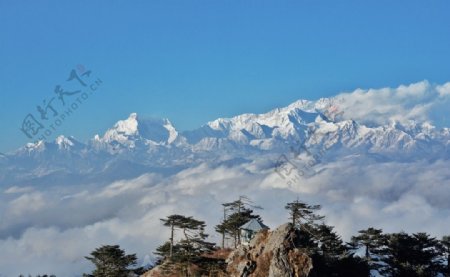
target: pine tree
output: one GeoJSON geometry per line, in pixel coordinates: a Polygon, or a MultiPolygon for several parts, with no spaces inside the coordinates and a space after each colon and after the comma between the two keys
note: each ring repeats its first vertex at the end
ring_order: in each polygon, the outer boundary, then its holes
{"type": "Polygon", "coordinates": [[[91,256],[85,257],[86,259],[90,261],[94,264],[96,268],[91,275],[85,275],[83,276],[102,277],[123,277],[134,271],[134,270],[129,269],[129,267],[135,265],[137,261],[136,254],[126,255],[124,250],[120,249],[119,245],[107,245],[99,248],[95,249],[95,251],[91,252],[91,256]]]}
{"type": "Polygon", "coordinates": [[[181,228],[181,227],[187,219],[185,216],[175,214],[169,216],[165,219],[159,219],[165,224],[163,225],[171,228],[171,232],[169,250],[168,256],[172,258],[173,253],[174,239],[175,228],[181,228]]]}
{"type": "Polygon", "coordinates": [[[439,250],[439,242],[425,233],[419,233],[411,235],[402,232],[400,233],[389,234],[382,261],[386,264],[380,269],[380,273],[384,276],[401,277],[406,276],[410,277],[417,276],[436,276],[441,266],[441,262],[439,250]]]}
{"type": "Polygon", "coordinates": [[[415,242],[414,253],[412,261],[413,263],[417,264],[417,271],[420,275],[429,276],[436,276],[440,270],[442,261],[439,241],[435,238],[426,233],[416,233],[412,235],[415,242]]]}
{"type": "Polygon", "coordinates": [[[450,277],[450,236],[445,236],[441,239],[440,243],[441,247],[441,254],[446,261],[446,264],[444,268],[443,267],[443,272],[444,276],[449,277],[450,277]]]}
{"type": "Polygon", "coordinates": [[[376,229],[371,227],[365,230],[360,230],[358,235],[351,238],[351,243],[349,244],[354,250],[364,248],[365,253],[364,257],[368,264],[371,270],[378,270],[380,267],[380,257],[382,254],[383,244],[384,246],[386,238],[383,234],[383,231],[380,229],[376,229]]]}
{"type": "Polygon", "coordinates": [[[252,208],[261,209],[261,207],[253,205],[253,203],[248,197],[244,196],[240,196],[238,200],[228,203],[222,204],[224,208],[224,218],[222,222],[215,227],[216,232],[222,234],[222,249],[225,245],[225,239],[227,235],[233,238],[235,249],[240,243],[240,227],[246,223],[251,219],[256,219],[261,220],[260,216],[253,214],[252,208]],[[226,210],[230,212],[230,214],[226,214],[226,210]]]}
{"type": "Polygon", "coordinates": [[[316,226],[318,221],[322,220],[325,217],[315,214],[315,212],[321,209],[321,205],[310,205],[300,202],[298,199],[293,202],[286,204],[285,209],[289,211],[290,217],[289,217],[293,226],[299,229],[305,228],[309,228],[312,226],[316,226]]]}
{"type": "Polygon", "coordinates": [[[167,272],[177,272],[183,276],[190,276],[191,274],[190,269],[193,264],[201,268],[208,265],[205,261],[204,255],[211,252],[214,248],[215,243],[210,243],[205,241],[208,235],[203,232],[206,226],[204,221],[197,220],[192,217],[188,217],[181,215],[172,215],[167,217],[167,219],[162,219],[164,225],[171,228],[171,233],[170,240],[156,249],[155,253],[163,258],[163,270],[167,272]],[[182,239],[176,243],[174,243],[175,231],[178,230],[182,233],[182,239]]]}
{"type": "Polygon", "coordinates": [[[319,245],[319,250],[322,255],[329,258],[338,258],[346,253],[347,249],[343,243],[343,242],[339,235],[334,231],[332,226],[324,225],[326,224],[322,224],[318,226],[316,233],[319,245]]]}
{"type": "Polygon", "coordinates": [[[370,271],[366,261],[356,256],[348,251],[349,250],[344,244],[340,236],[334,231],[332,226],[321,224],[314,229],[314,236],[318,246],[311,256],[313,260],[313,271],[310,272],[311,276],[334,276],[338,277],[357,276],[369,276],[370,271]]]}

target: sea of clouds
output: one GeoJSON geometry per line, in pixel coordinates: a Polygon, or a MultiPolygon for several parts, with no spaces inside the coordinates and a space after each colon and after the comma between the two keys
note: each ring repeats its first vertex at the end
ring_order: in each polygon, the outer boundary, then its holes
{"type": "Polygon", "coordinates": [[[449,188],[450,176],[448,161],[401,163],[375,163],[360,167],[360,157],[321,165],[318,174],[289,185],[267,166],[267,161],[257,161],[232,167],[211,168],[205,164],[181,172],[169,178],[163,178],[154,174],[147,174],[131,180],[117,181],[105,187],[85,186],[61,189],[54,187],[46,190],[9,188],[1,195],[0,250],[0,268],[3,276],[16,276],[20,273],[53,273],[59,276],[78,276],[91,270],[91,266],[83,257],[87,255],[96,247],[106,244],[120,244],[128,253],[137,253],[141,264],[152,255],[152,251],[169,237],[169,231],[160,223],[159,219],[174,213],[190,215],[207,222],[211,241],[220,241],[220,234],[214,233],[213,228],[220,221],[222,214],[221,203],[234,200],[240,195],[246,195],[265,209],[257,211],[271,228],[288,221],[288,216],[284,204],[297,198],[312,204],[323,204],[322,212],[326,217],[326,223],[336,226],[337,230],[346,240],[358,230],[372,226],[382,228],[387,232],[404,231],[413,232],[425,231],[439,237],[450,233],[450,192],[449,188]]]}
{"type": "MultiPolygon", "coordinates": [[[[17,276],[21,274],[53,273],[59,276],[79,276],[92,270],[92,266],[84,257],[97,247],[107,244],[118,244],[129,253],[137,253],[140,265],[154,258],[152,252],[169,237],[169,230],[161,224],[159,219],[174,213],[188,215],[206,221],[211,241],[220,242],[220,234],[214,233],[214,225],[219,223],[223,214],[221,203],[234,200],[244,194],[265,209],[257,211],[266,224],[273,228],[289,220],[284,208],[285,204],[296,199],[312,204],[321,204],[326,223],[334,226],[346,241],[358,230],[372,226],[382,229],[387,232],[427,232],[439,237],[450,233],[450,160],[416,160],[405,162],[378,162],[363,155],[353,155],[318,164],[314,168],[317,174],[290,184],[275,173],[273,166],[275,159],[264,157],[240,165],[214,166],[205,163],[170,176],[148,173],[133,179],[116,181],[107,185],[87,184],[68,186],[61,184],[49,184],[44,187],[22,186],[6,186],[0,190],[0,276],[17,276]]],[[[340,94],[345,100],[341,105],[345,111],[345,115],[361,121],[383,123],[393,120],[418,120],[435,122],[449,114],[444,110],[450,94],[450,85],[432,85],[425,81],[396,89],[362,90],[340,94]]]]}

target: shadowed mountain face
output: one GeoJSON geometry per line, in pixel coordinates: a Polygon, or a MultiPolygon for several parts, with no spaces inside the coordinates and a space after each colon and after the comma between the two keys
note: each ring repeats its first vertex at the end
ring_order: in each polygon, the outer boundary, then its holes
{"type": "Polygon", "coordinates": [[[418,159],[434,160],[439,158],[446,159],[450,156],[449,151],[450,132],[448,128],[439,129],[426,122],[408,121],[407,124],[394,121],[386,125],[366,124],[350,119],[345,119],[342,115],[345,111],[330,98],[313,101],[300,100],[284,108],[276,109],[264,114],[245,114],[230,118],[220,118],[192,131],[178,132],[168,119],[141,119],[134,112],[127,119],[119,121],[102,136],[97,135],[87,143],[78,142],[75,138],[61,136],[52,142],[30,143],[10,154],[0,154],[0,185],[25,183],[29,185],[47,183],[56,180],[62,183],[86,182],[90,180],[103,180],[108,181],[136,177],[145,172],[175,172],[179,169],[197,165],[203,162],[216,163],[251,157],[257,158],[284,154],[321,153],[321,162],[330,161],[350,155],[362,155],[385,161],[393,160],[406,162],[418,159]],[[322,154],[326,148],[327,155],[322,154]]]}

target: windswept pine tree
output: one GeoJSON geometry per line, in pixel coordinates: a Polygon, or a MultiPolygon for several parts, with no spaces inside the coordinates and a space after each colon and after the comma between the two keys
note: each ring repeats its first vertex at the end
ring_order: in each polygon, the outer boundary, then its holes
{"type": "Polygon", "coordinates": [[[181,276],[192,276],[191,268],[194,264],[200,270],[207,270],[214,267],[214,264],[219,261],[212,259],[210,259],[205,255],[213,252],[215,244],[206,241],[207,235],[204,231],[206,226],[204,221],[201,221],[194,218],[181,215],[170,215],[165,219],[161,219],[165,226],[170,227],[171,233],[169,241],[157,248],[155,253],[162,258],[162,266],[164,271],[168,273],[175,273],[181,276]],[[175,234],[177,230],[181,233],[181,239],[175,243],[175,234]]]}
{"type": "Polygon", "coordinates": [[[253,209],[262,209],[261,207],[254,205],[252,201],[248,197],[244,196],[240,196],[238,200],[231,202],[222,204],[224,211],[224,217],[222,222],[215,227],[216,232],[222,234],[222,248],[226,247],[225,246],[225,240],[227,236],[233,238],[235,248],[239,245],[241,240],[240,235],[240,227],[246,223],[251,219],[256,219],[261,220],[260,215],[255,215],[253,209]]]}
{"type": "Polygon", "coordinates": [[[319,226],[323,224],[322,219],[323,221],[324,217],[316,213],[321,209],[321,205],[310,205],[306,203],[300,202],[297,198],[295,201],[286,204],[285,208],[289,213],[289,219],[294,227],[297,231],[297,243],[302,247],[311,252],[318,252],[319,236],[319,226]]]}
{"type": "Polygon", "coordinates": [[[286,204],[285,209],[289,211],[290,218],[291,222],[296,228],[301,229],[304,227],[309,228],[317,225],[317,222],[321,221],[324,217],[316,214],[317,211],[321,209],[321,205],[309,205],[305,203],[301,202],[298,199],[294,201],[286,204]]]}
{"type": "Polygon", "coordinates": [[[171,232],[168,257],[172,257],[173,253],[174,239],[175,230],[177,229],[181,229],[185,232],[187,225],[194,226],[192,225],[196,224],[198,225],[194,228],[200,228],[203,226],[204,229],[204,221],[201,225],[201,222],[195,220],[191,217],[186,217],[182,215],[181,215],[173,214],[175,215],[171,215],[164,219],[159,219],[163,222],[164,226],[170,227],[171,231],[171,232]]]}

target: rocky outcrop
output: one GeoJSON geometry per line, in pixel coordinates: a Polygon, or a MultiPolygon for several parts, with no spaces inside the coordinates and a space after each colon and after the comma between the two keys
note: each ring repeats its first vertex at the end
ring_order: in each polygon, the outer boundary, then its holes
{"type": "Polygon", "coordinates": [[[227,260],[227,271],[229,276],[242,277],[308,277],[312,267],[312,259],[300,249],[294,247],[295,232],[290,224],[285,224],[272,231],[262,231],[255,236],[248,246],[240,246],[230,254],[227,260]]]}
{"type": "Polygon", "coordinates": [[[157,267],[156,267],[151,270],[150,270],[142,275],[140,276],[143,277],[170,277],[176,277],[176,275],[170,275],[164,274],[159,266],[157,267]]]}
{"type": "Polygon", "coordinates": [[[170,273],[166,270],[171,266],[166,263],[157,266],[140,276],[143,277],[180,277],[185,276],[200,277],[226,277],[231,276],[225,272],[225,268],[224,263],[226,258],[228,257],[232,250],[230,249],[218,249],[210,253],[202,255],[203,258],[208,260],[213,263],[209,267],[201,269],[201,268],[194,264],[192,264],[187,268],[185,268],[187,271],[180,272],[179,270],[175,270],[170,273]]]}
{"type": "MultiPolygon", "coordinates": [[[[216,276],[220,277],[224,276],[237,277],[308,277],[313,267],[312,259],[301,249],[295,247],[296,233],[290,224],[285,224],[272,231],[265,230],[258,233],[251,241],[249,245],[241,245],[230,253],[226,253],[228,257],[226,260],[227,265],[226,272],[217,272],[211,275],[197,275],[193,274],[192,276],[216,276]]],[[[181,276],[176,274],[165,274],[159,265],[142,276],[143,277],[164,277],[181,276]]]]}

